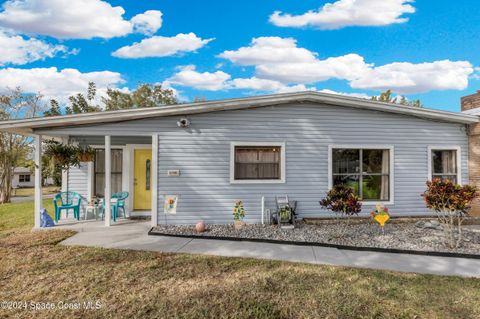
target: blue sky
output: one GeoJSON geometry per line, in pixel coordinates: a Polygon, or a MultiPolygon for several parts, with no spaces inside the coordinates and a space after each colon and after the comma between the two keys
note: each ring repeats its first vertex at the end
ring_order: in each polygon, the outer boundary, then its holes
{"type": "Polygon", "coordinates": [[[156,0],[125,1],[79,0],[12,0],[3,2],[0,11],[0,88],[20,86],[26,90],[63,100],[70,94],[84,90],[89,80],[97,82],[101,94],[107,86],[129,90],[141,83],[161,83],[174,89],[182,100],[190,100],[196,97],[215,99],[301,90],[305,89],[371,96],[388,87],[410,99],[421,99],[427,107],[458,111],[460,97],[474,92],[479,89],[478,68],[480,64],[480,19],[475,1],[459,0],[453,6],[451,1],[353,0],[256,1],[246,0],[234,4],[230,1],[156,0]],[[132,44],[146,41],[141,48],[135,49],[132,44]]]}

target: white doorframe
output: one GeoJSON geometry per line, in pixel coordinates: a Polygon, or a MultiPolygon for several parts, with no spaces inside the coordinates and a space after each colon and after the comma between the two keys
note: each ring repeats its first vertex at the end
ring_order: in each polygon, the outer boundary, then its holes
{"type": "Polygon", "coordinates": [[[129,192],[130,194],[128,202],[130,209],[129,211],[130,213],[134,211],[134,166],[135,162],[134,157],[134,153],[136,149],[152,149],[152,145],[150,144],[127,144],[126,147],[127,152],[129,156],[128,161],[128,175],[129,179],[128,180],[129,184],[128,186],[131,191],[129,192]]]}

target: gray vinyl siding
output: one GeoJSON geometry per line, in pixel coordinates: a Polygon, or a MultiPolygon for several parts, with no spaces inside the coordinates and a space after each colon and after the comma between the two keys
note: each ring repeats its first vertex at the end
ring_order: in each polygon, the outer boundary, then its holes
{"type": "MultiPolygon", "coordinates": [[[[55,134],[81,135],[85,134],[103,136],[105,131],[113,135],[140,135],[159,134],[158,192],[159,196],[159,223],[164,223],[163,198],[165,194],[179,195],[177,215],[167,216],[167,223],[190,224],[202,220],[211,223],[228,223],[232,221],[232,210],[235,200],[242,199],[245,204],[247,222],[259,222],[262,196],[267,198],[266,208],[274,209],[274,195],[288,194],[291,199],[299,201],[297,210],[301,217],[332,216],[329,212],[320,209],[318,202],[328,190],[328,146],[337,144],[390,145],[394,147],[394,204],[389,206],[393,215],[425,215],[430,213],[425,207],[420,195],[424,190],[428,177],[427,149],[429,145],[461,146],[462,182],[468,182],[467,161],[468,151],[465,125],[434,121],[404,115],[325,105],[297,104],[207,113],[188,116],[191,121],[190,129],[179,129],[176,124],[179,117],[156,118],[102,125],[55,130],[55,134]],[[230,142],[281,142],[286,144],[286,182],[282,184],[230,184],[230,142]],[[167,177],[167,170],[180,169],[181,177],[167,177]]],[[[362,214],[368,214],[373,206],[364,205],[362,214]]]]}

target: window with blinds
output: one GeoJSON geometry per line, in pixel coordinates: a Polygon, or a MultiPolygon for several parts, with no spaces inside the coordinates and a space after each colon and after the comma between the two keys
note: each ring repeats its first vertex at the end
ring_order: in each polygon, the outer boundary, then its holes
{"type": "MultiPolygon", "coordinates": [[[[96,152],[94,164],[94,193],[96,197],[104,197],[105,183],[105,153],[104,149],[96,149],[96,152]]],[[[122,191],[122,175],[123,157],[121,149],[111,149],[111,187],[112,193],[118,192],[122,191]]]]}
{"type": "Polygon", "coordinates": [[[281,147],[277,146],[235,146],[234,152],[234,180],[281,180],[281,147]]]}

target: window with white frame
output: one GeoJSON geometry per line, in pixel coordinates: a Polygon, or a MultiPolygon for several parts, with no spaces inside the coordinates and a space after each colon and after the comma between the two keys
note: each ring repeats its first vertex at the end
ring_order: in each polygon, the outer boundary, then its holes
{"type": "Polygon", "coordinates": [[[273,144],[257,143],[248,144],[232,143],[231,174],[231,182],[253,182],[282,182],[284,179],[284,145],[272,143],[273,144]]]}
{"type": "MultiPolygon", "coordinates": [[[[104,197],[105,183],[105,149],[96,149],[94,164],[94,195],[97,197],[104,197]]],[[[122,191],[122,179],[123,153],[121,149],[111,149],[111,189],[112,193],[118,192],[122,191]]]]}
{"type": "Polygon", "coordinates": [[[342,184],[351,187],[357,195],[365,201],[390,201],[391,197],[391,149],[345,148],[337,148],[333,147],[331,157],[332,158],[331,169],[332,174],[331,181],[331,186],[342,184]]]}
{"type": "Polygon", "coordinates": [[[459,158],[458,149],[444,149],[430,148],[430,168],[431,174],[430,178],[433,179],[438,178],[444,180],[449,180],[455,183],[459,183],[459,158]]]}

